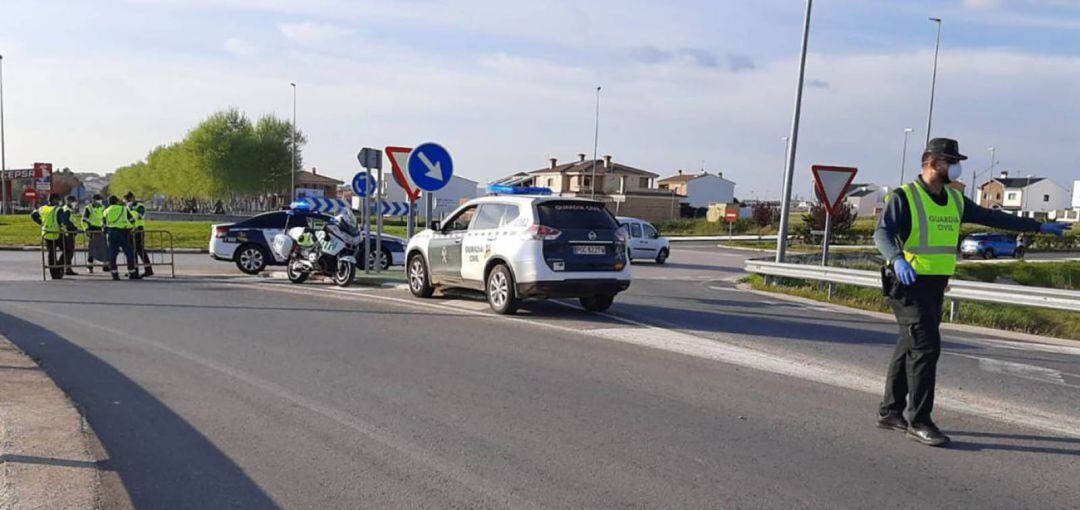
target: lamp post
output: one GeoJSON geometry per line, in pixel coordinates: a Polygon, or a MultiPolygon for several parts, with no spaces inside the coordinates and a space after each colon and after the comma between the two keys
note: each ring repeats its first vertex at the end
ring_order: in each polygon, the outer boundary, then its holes
{"type": "Polygon", "coordinates": [[[801,53],[791,128],[789,136],[786,165],[781,200],[781,215],[777,243],[776,262],[783,262],[785,257],[789,219],[790,203],[795,160],[805,72],[812,5],[812,0],[807,0],[806,5],[802,38],[801,53]]]}
{"type": "Polygon", "coordinates": [[[3,56],[0,54],[0,191],[0,214],[6,214],[8,207],[8,199],[6,171],[6,146],[4,136],[4,120],[3,97],[3,56]]]}
{"type": "Polygon", "coordinates": [[[288,201],[289,204],[294,200],[295,194],[296,155],[296,83],[290,82],[293,94],[293,113],[291,127],[291,163],[290,186],[288,201]]]}
{"type": "Polygon", "coordinates": [[[929,103],[929,108],[926,133],[926,144],[928,147],[930,141],[934,101],[936,85],[936,80],[940,43],[941,25],[942,19],[930,17],[929,20],[936,23],[937,27],[937,33],[935,47],[932,79],[929,103]]]}
{"type": "Polygon", "coordinates": [[[909,135],[913,132],[913,128],[904,128],[904,142],[902,150],[902,155],[900,169],[900,181],[899,186],[904,186],[904,179],[906,163],[906,152],[908,144],[908,139],[909,135]]]}
{"type": "MultiPolygon", "coordinates": [[[[991,152],[991,163],[989,167],[990,175],[993,176],[993,171],[995,167],[996,161],[996,146],[991,146],[986,149],[991,152]]],[[[976,186],[976,182],[977,176],[975,170],[973,170],[972,177],[972,200],[975,201],[976,197],[975,190],[976,186]]]]}
{"type": "Polygon", "coordinates": [[[599,111],[600,107],[600,98],[601,86],[596,86],[596,109],[595,118],[594,141],[594,150],[590,186],[591,194],[590,198],[595,199],[596,177],[598,138],[599,111]]]}

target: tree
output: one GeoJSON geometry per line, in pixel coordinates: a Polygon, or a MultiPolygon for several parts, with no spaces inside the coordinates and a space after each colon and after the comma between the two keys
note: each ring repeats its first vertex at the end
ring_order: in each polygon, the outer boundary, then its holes
{"type": "MultiPolygon", "coordinates": [[[[179,142],[156,147],[148,153],[146,160],[119,168],[113,174],[110,189],[121,194],[129,190],[142,197],[148,197],[158,192],[167,197],[212,200],[258,195],[270,191],[277,192],[286,191],[292,167],[292,124],[271,115],[262,116],[254,126],[239,109],[231,108],[213,114],[202,121],[179,142]]],[[[296,168],[302,168],[302,148],[307,139],[299,130],[296,134],[296,168]]]]}
{"type": "Polygon", "coordinates": [[[779,208],[765,202],[756,202],[752,208],[752,218],[754,222],[758,227],[758,235],[760,236],[763,229],[771,225],[778,223],[780,215],[779,208]]]}
{"type": "MultiPolygon", "coordinates": [[[[831,219],[832,223],[832,230],[831,234],[833,239],[843,237],[853,226],[858,216],[854,209],[846,203],[840,203],[837,208],[831,219]]],[[[825,229],[826,217],[826,209],[821,203],[816,202],[810,206],[809,212],[804,214],[802,219],[806,228],[807,242],[812,243],[813,231],[822,231],[825,229]]]]}

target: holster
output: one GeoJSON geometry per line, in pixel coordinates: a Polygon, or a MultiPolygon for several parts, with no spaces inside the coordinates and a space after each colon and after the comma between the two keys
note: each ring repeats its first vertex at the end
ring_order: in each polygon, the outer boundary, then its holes
{"type": "Polygon", "coordinates": [[[881,267],[881,283],[883,296],[898,300],[903,300],[906,295],[906,287],[897,279],[895,272],[891,266],[886,265],[881,267]]]}

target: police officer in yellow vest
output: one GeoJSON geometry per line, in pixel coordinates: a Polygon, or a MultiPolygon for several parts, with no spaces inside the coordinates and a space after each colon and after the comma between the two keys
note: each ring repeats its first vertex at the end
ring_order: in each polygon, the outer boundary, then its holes
{"type": "Polygon", "coordinates": [[[1069,226],[1059,223],[1043,223],[979,206],[948,185],[961,176],[960,160],[968,159],[959,152],[957,141],[938,137],[930,141],[922,157],[922,172],[918,178],[891,193],[874,235],[875,244],[889,264],[883,272],[883,286],[888,295],[888,302],[899,324],[900,336],[888,368],[884,396],[878,411],[879,428],[905,431],[909,438],[926,445],[943,446],[950,439],[938,429],[931,418],[934,402],[936,367],[941,348],[940,326],[945,288],[955,270],[961,223],[974,223],[1001,229],[1062,235],[1069,226]]]}
{"type": "Polygon", "coordinates": [[[120,280],[117,265],[117,260],[120,250],[124,253],[127,263],[129,279],[135,280],[140,279],[132,246],[131,231],[134,225],[134,218],[130,210],[113,194],[108,200],[109,206],[105,208],[103,215],[109,249],[109,266],[113,280],[120,280]]]}
{"type": "Polygon", "coordinates": [[[53,279],[61,279],[64,274],[63,267],[58,267],[57,252],[61,249],[61,240],[59,216],[61,198],[59,194],[51,194],[46,204],[33,211],[30,216],[33,221],[41,226],[41,233],[47,254],[47,260],[50,267],[50,274],[53,279]]]}
{"type": "Polygon", "coordinates": [[[132,244],[136,257],[141,259],[144,265],[144,277],[153,275],[153,270],[151,264],[151,260],[145,248],[145,236],[146,210],[144,205],[137,201],[133,193],[129,191],[125,194],[124,199],[128,208],[134,219],[132,233],[132,244]]]}
{"type": "Polygon", "coordinates": [[[92,249],[88,250],[87,263],[87,270],[92,273],[95,260],[92,248],[99,236],[103,235],[104,229],[104,211],[105,207],[102,202],[102,195],[98,194],[94,194],[91,202],[84,208],[82,217],[84,226],[87,233],[88,246],[92,249]]]}

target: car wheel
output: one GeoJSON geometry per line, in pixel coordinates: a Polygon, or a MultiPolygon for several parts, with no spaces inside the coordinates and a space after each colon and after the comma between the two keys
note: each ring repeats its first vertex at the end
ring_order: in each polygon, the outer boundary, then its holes
{"type": "Polygon", "coordinates": [[[383,271],[387,270],[390,266],[392,255],[386,248],[382,248],[378,260],[374,251],[370,251],[368,254],[368,267],[372,269],[377,267],[383,271]]]}
{"type": "Polygon", "coordinates": [[[664,264],[669,256],[669,252],[667,248],[662,248],[659,252],[655,260],[656,264],[664,264]]]}
{"type": "Polygon", "coordinates": [[[581,297],[579,300],[583,308],[592,312],[604,312],[612,306],[615,296],[613,295],[594,295],[596,296],[581,297]]]}
{"type": "Polygon", "coordinates": [[[431,297],[434,292],[434,288],[431,282],[423,256],[418,253],[412,255],[409,259],[407,272],[409,287],[411,292],[414,296],[426,298],[431,297]]]}
{"type": "Polygon", "coordinates": [[[990,249],[988,249],[983,252],[983,255],[984,259],[993,259],[995,256],[994,250],[990,249]]]}
{"type": "Polygon", "coordinates": [[[268,255],[260,246],[253,244],[245,244],[238,248],[234,257],[235,263],[238,269],[245,274],[254,275],[260,273],[267,266],[268,255]]]}
{"type": "Polygon", "coordinates": [[[510,271],[505,265],[501,264],[493,268],[489,274],[487,280],[485,287],[488,301],[493,311],[499,314],[513,314],[517,309],[520,303],[516,295],[516,288],[510,271]]]}

